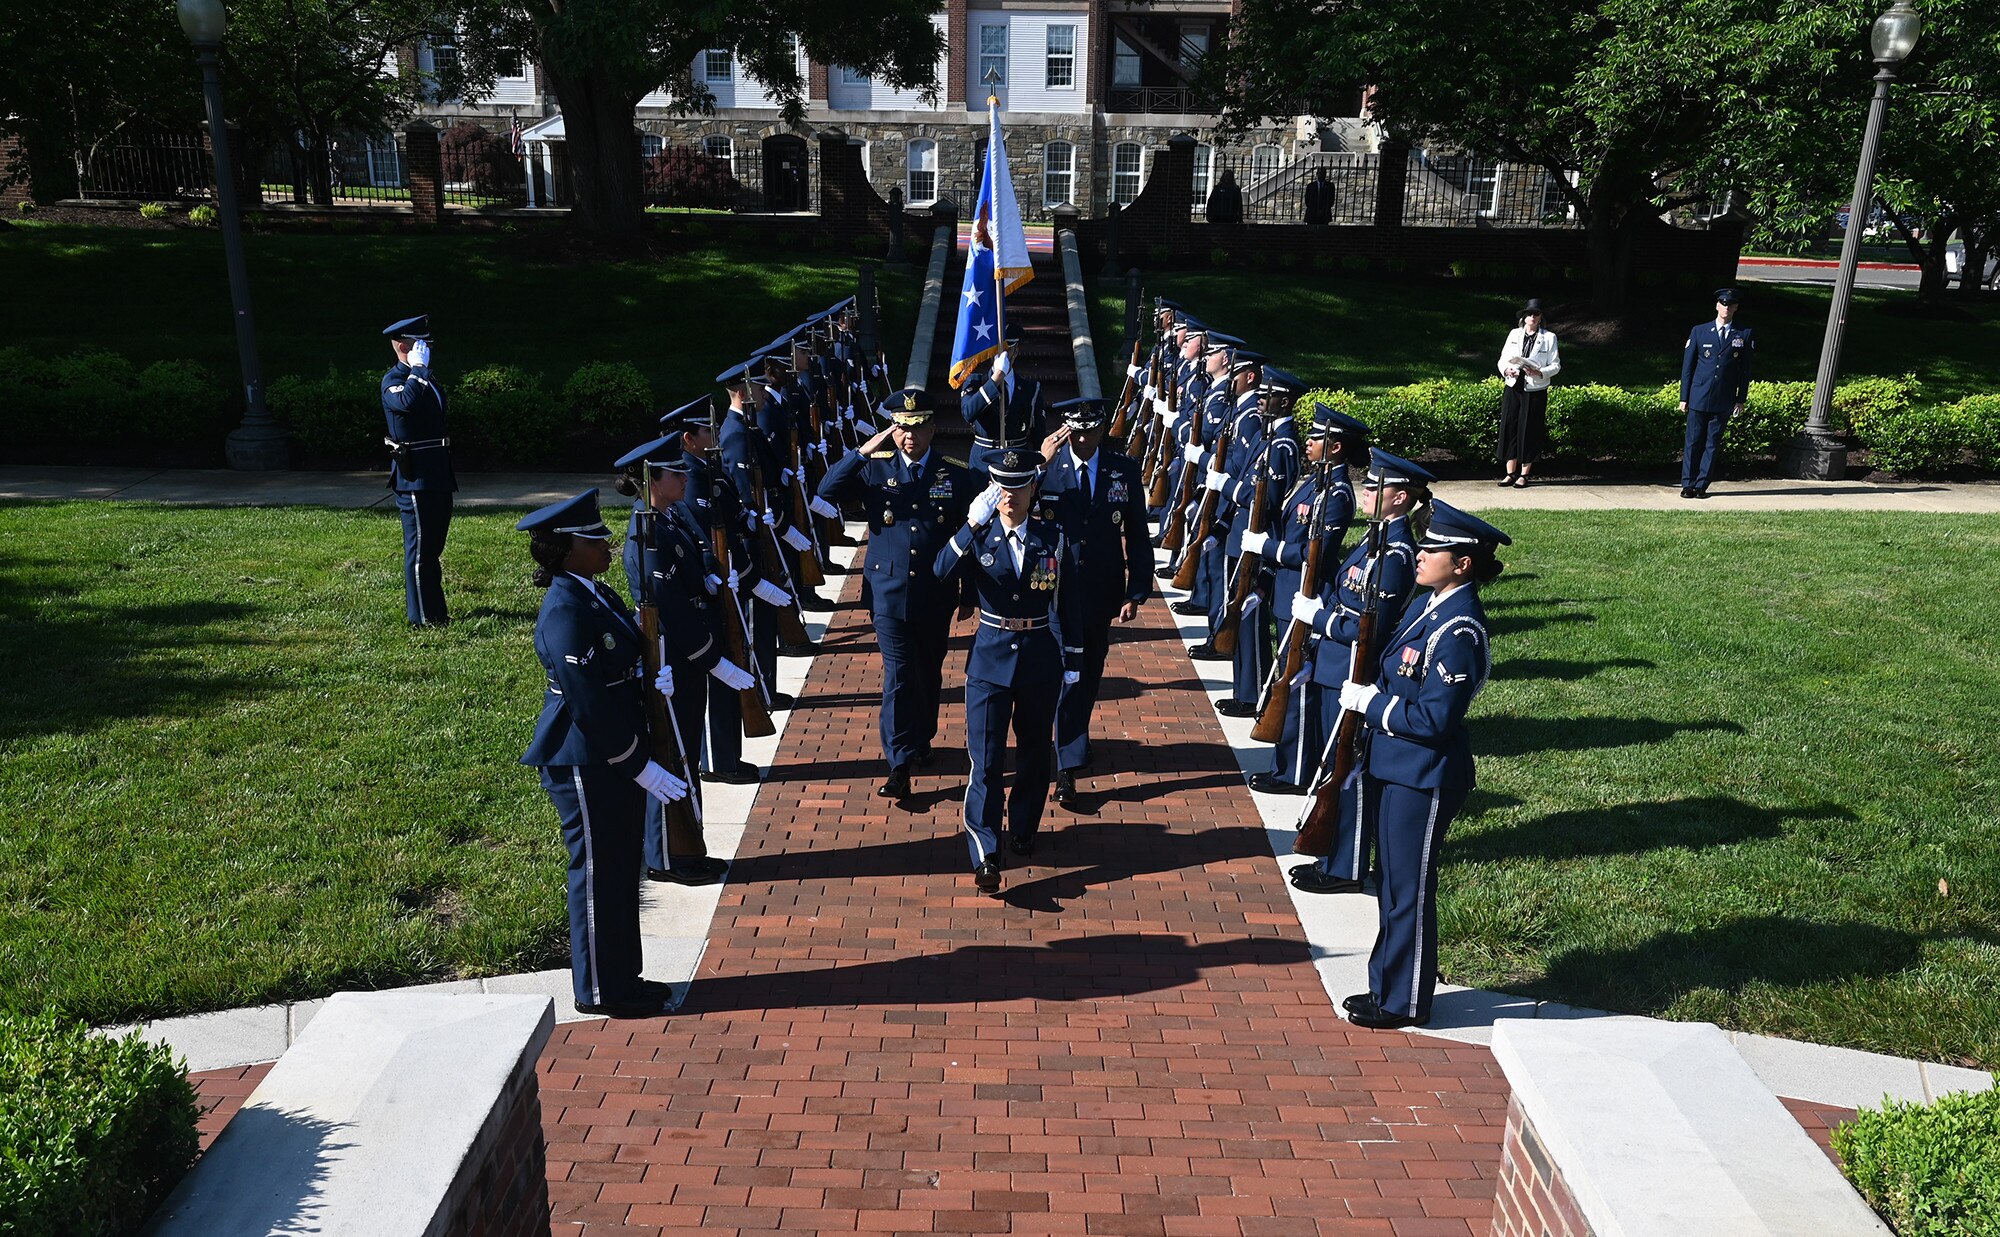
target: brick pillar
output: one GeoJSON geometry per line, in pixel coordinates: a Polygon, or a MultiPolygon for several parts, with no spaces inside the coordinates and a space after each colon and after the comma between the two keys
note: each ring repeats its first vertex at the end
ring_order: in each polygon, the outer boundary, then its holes
{"type": "Polygon", "coordinates": [[[810,60],[808,64],[806,87],[806,103],[809,109],[814,103],[826,107],[830,98],[828,65],[816,60],[810,60]]]}
{"type": "Polygon", "coordinates": [[[1388,228],[1401,227],[1403,220],[1410,150],[1409,142],[1399,139],[1385,139],[1380,143],[1373,222],[1375,226],[1388,228]]]}
{"type": "Polygon", "coordinates": [[[1154,165],[1146,185],[1145,196],[1159,202],[1159,218],[1164,240],[1179,252],[1190,244],[1191,212],[1193,204],[1192,170],[1198,142],[1192,135],[1181,133],[1170,138],[1165,148],[1155,156],[1154,165]]]}
{"type": "Polygon", "coordinates": [[[947,30],[946,82],[944,96],[947,106],[958,105],[962,108],[966,101],[965,88],[967,72],[968,0],[946,0],[947,30]]]}
{"type": "Polygon", "coordinates": [[[887,209],[868,181],[861,159],[861,145],[839,130],[827,129],[820,131],[819,173],[822,226],[829,234],[851,236],[870,233],[885,220],[887,209]]]}
{"type": "Polygon", "coordinates": [[[423,121],[416,121],[405,128],[405,170],[410,190],[414,216],[418,222],[434,225],[443,223],[443,173],[439,132],[423,121]]]}
{"type": "Polygon", "coordinates": [[[1088,53],[1081,68],[1083,92],[1087,103],[1093,111],[1103,111],[1106,98],[1106,83],[1109,76],[1106,50],[1110,36],[1110,19],[1106,0],[1091,0],[1088,13],[1088,29],[1087,46],[1079,51],[1088,53]]]}
{"type": "Polygon", "coordinates": [[[19,203],[32,199],[32,182],[26,149],[15,135],[0,133],[0,207],[4,207],[7,217],[19,214],[19,203]]]}

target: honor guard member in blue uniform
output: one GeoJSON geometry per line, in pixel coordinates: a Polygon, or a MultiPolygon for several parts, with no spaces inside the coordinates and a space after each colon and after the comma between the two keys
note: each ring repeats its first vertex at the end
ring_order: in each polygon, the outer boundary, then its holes
{"type": "Polygon", "coordinates": [[[1054,719],[1062,686],[1080,682],[1081,648],[1065,640],[1065,632],[1080,630],[1066,539],[1057,523],[1033,515],[1042,456],[1036,450],[1005,450],[988,455],[987,468],[993,484],[972,502],[966,521],[939,552],[933,568],[940,579],[968,578],[982,611],[967,664],[966,711],[970,771],[965,802],[965,821],[976,887],[988,895],[998,893],[1001,882],[1000,829],[1004,804],[1009,850],[1022,857],[1032,853],[1049,789],[1054,719]],[[1012,791],[1003,796],[1002,781],[1010,722],[1016,741],[1012,791]]]}
{"type": "MultiPolygon", "coordinates": [[[[1262,487],[1266,530],[1276,526],[1279,509],[1296,484],[1301,462],[1297,431],[1292,419],[1293,402],[1306,389],[1303,381],[1276,366],[1263,367],[1259,387],[1257,446],[1240,473],[1233,474],[1227,496],[1232,513],[1223,561],[1232,568],[1224,575],[1222,605],[1216,608],[1212,623],[1219,623],[1230,599],[1239,587],[1249,529],[1249,518],[1262,487]]],[[[1257,574],[1238,620],[1238,637],[1233,655],[1231,696],[1218,705],[1218,712],[1231,717],[1255,716],[1258,697],[1270,667],[1275,621],[1270,593],[1275,565],[1262,556],[1269,534],[1260,544],[1257,574]]],[[[1289,598],[1278,603],[1289,613],[1289,598]]]]}
{"type": "Polygon", "coordinates": [[[1103,399],[1079,398],[1056,405],[1064,426],[1042,444],[1048,462],[1041,483],[1042,506],[1053,512],[1070,545],[1073,586],[1080,594],[1077,630],[1066,634],[1081,651],[1076,682],[1063,685],[1056,715],[1057,768],[1055,800],[1066,809],[1077,806],[1076,777],[1091,764],[1089,729],[1108,654],[1112,622],[1131,622],[1152,593],[1153,548],[1145,517],[1143,476],[1136,460],[1104,446],[1108,415],[1103,399]]]}
{"type": "MultiPolygon", "coordinates": [[[[1174,437],[1179,452],[1165,513],[1189,506],[1197,497],[1207,457],[1214,444],[1213,424],[1219,423],[1220,414],[1212,418],[1209,411],[1212,400],[1227,397],[1220,389],[1226,376],[1229,352],[1242,341],[1204,328],[1187,331],[1183,342],[1174,437]],[[1191,475],[1184,464],[1198,466],[1191,475]]],[[[1205,613],[1205,605],[1197,605],[1192,598],[1169,607],[1179,614],[1205,613]]],[[[1171,567],[1178,569],[1178,557],[1171,567]]]]}
{"type": "Polygon", "coordinates": [[[879,731],[890,772],[877,793],[897,800],[910,794],[912,769],[927,762],[937,730],[943,673],[952,619],[963,586],[958,579],[940,580],[932,569],[940,550],[964,524],[968,508],[986,484],[977,473],[946,460],[931,447],[935,432],[931,399],[922,388],[908,388],[893,395],[880,409],[891,424],[833,464],[818,486],[818,499],[833,504],[848,502],[859,504],[870,529],[864,566],[870,609],[885,669],[879,731]]]}
{"type": "MultiPolygon", "coordinates": [[[[739,585],[746,576],[754,578],[743,521],[743,506],[729,478],[713,458],[716,449],[710,400],[705,396],[661,417],[661,432],[677,439],[688,467],[687,493],[677,507],[683,523],[699,535],[704,546],[704,587],[712,599],[711,615],[719,630],[731,600],[723,594],[724,574],[713,556],[711,528],[720,525],[730,546],[731,567],[739,585]]],[[[730,784],[751,784],[760,781],[758,769],[742,758],[742,723],[738,691],[753,684],[752,669],[721,660],[717,665],[726,668],[715,675],[722,687],[707,693],[703,766],[705,779],[730,784]]]]}
{"type": "MultiPolygon", "coordinates": [[[[769,442],[755,424],[759,361],[753,359],[718,376],[717,381],[725,383],[731,404],[717,431],[719,463],[742,505],[742,524],[749,539],[761,538],[764,523],[775,520],[775,512],[756,504],[756,482],[760,474],[767,487],[765,499],[771,498],[768,488],[779,481],[779,465],[769,442]]],[[[790,579],[771,580],[754,575],[750,568],[758,561],[754,553],[743,563],[737,564],[743,581],[753,594],[751,644],[755,660],[774,711],[790,708],[792,698],[776,689],[777,658],[781,651],[778,633],[779,611],[790,606],[793,596],[790,579]]]]}
{"type": "MultiPolygon", "coordinates": [[[[1340,693],[1350,679],[1362,613],[1372,603],[1377,607],[1379,635],[1387,637],[1386,626],[1399,623],[1416,585],[1416,543],[1409,516],[1428,499],[1432,474],[1409,462],[1376,449],[1362,493],[1362,512],[1371,519],[1383,519],[1382,555],[1371,559],[1367,540],[1361,541],[1319,595],[1298,609],[1309,617],[1313,635],[1310,681],[1306,687],[1311,756],[1296,784],[1316,790],[1319,777],[1330,776],[1332,743],[1341,716],[1340,693]]],[[[1348,784],[1339,788],[1341,799],[1333,848],[1319,863],[1293,866],[1289,876],[1294,887],[1306,892],[1329,894],[1361,892],[1374,864],[1377,822],[1365,809],[1364,781],[1358,768],[1348,784]]]]}
{"type": "MultiPolygon", "coordinates": [[[[630,495],[644,494],[631,513],[622,558],[630,593],[639,607],[650,604],[657,610],[663,664],[669,671],[668,709],[689,767],[699,767],[710,676],[735,689],[751,685],[749,674],[723,657],[715,599],[704,582],[716,567],[704,536],[692,523],[685,507],[692,459],[685,453],[682,432],[670,433],[640,446],[617,460],[619,492],[630,495]]],[[[727,862],[705,856],[669,854],[664,826],[664,806],[656,802],[647,806],[644,847],[648,879],[691,885],[713,884],[720,879],[727,862]]]]}
{"type": "MultiPolygon", "coordinates": [[[[1193,537],[1195,513],[1206,489],[1217,492],[1214,523],[1199,549],[1201,557],[1197,577],[1189,599],[1207,617],[1212,634],[1226,603],[1225,586],[1227,530],[1234,513],[1230,500],[1234,479],[1246,473],[1248,460],[1257,450],[1262,427],[1258,391],[1263,357],[1237,345],[1220,349],[1225,362],[1204,406],[1205,452],[1190,504],[1188,536],[1193,537]],[[1220,453],[1224,431],[1230,435],[1226,454],[1220,453]]],[[[1194,660],[1225,660],[1207,639],[1188,651],[1194,660]]]]}
{"type": "MultiPolygon", "coordinates": [[[[1161,385],[1157,394],[1156,411],[1162,420],[1162,427],[1172,445],[1172,455],[1168,461],[1173,481],[1164,504],[1157,509],[1149,508],[1149,517],[1165,523],[1166,514],[1173,509],[1173,498],[1178,490],[1182,457],[1193,431],[1188,407],[1198,408],[1207,388],[1200,362],[1204,345],[1205,328],[1190,316],[1180,313],[1162,346],[1161,385]]],[[[1165,578],[1173,573],[1170,566],[1157,569],[1156,576],[1165,578]]]]}
{"type": "MultiPolygon", "coordinates": [[[[534,633],[534,648],[547,676],[545,697],[532,741],[520,763],[540,769],[542,784],[558,812],[569,856],[567,885],[575,1005],[583,1013],[616,1017],[647,1017],[661,1012],[667,989],[640,979],[639,889],[646,801],[673,802],[690,793],[686,783],[649,758],[639,627],[623,599],[596,579],[611,566],[610,532],[599,516],[596,488],[528,514],[515,527],[530,533],[535,583],[546,590],[534,633]]],[[[671,692],[670,671],[664,667],[655,685],[671,692]]]]}
{"type": "Polygon", "coordinates": [[[1754,354],[1753,331],[1733,324],[1740,295],[1736,289],[1725,287],[1715,292],[1716,319],[1693,327],[1684,345],[1679,407],[1686,415],[1681,498],[1706,498],[1709,486],[1720,469],[1722,441],[1728,418],[1746,407],[1754,354]]]}
{"type": "MultiPolygon", "coordinates": [[[[795,441],[810,425],[803,388],[797,380],[792,361],[794,340],[803,340],[803,328],[774,342],[762,356],[763,372],[761,402],[756,403],[756,423],[769,449],[767,456],[777,467],[765,471],[766,502],[780,532],[779,549],[787,570],[786,589],[797,597],[802,610],[827,610],[831,606],[805,585],[799,566],[800,555],[818,555],[808,531],[793,527],[791,499],[793,459],[804,461],[795,441]]],[[[809,656],[813,650],[808,647],[780,649],[786,655],[809,656]]]]}
{"type": "MultiPolygon", "coordinates": [[[[1296,605],[1306,564],[1315,545],[1319,547],[1320,574],[1314,599],[1328,600],[1336,594],[1336,569],[1357,506],[1348,467],[1365,448],[1369,432],[1364,422],[1321,403],[1315,410],[1305,448],[1307,472],[1280,504],[1273,527],[1263,542],[1246,541],[1246,547],[1255,545],[1273,561],[1276,629],[1281,647],[1287,643],[1292,622],[1305,623],[1310,632],[1312,607],[1302,619],[1296,605]]],[[[1312,780],[1322,743],[1318,689],[1312,675],[1311,635],[1307,635],[1307,678],[1294,683],[1270,770],[1254,774],[1249,782],[1254,790],[1270,794],[1303,795],[1312,780]]],[[[1268,674],[1282,673],[1282,666],[1272,666],[1268,674]]]]}
{"type": "Polygon", "coordinates": [[[982,470],[987,452],[1029,449],[1041,436],[1043,393],[1039,381],[1027,379],[1015,372],[1015,354],[1019,351],[1020,327],[1011,320],[1004,327],[1005,345],[995,356],[988,377],[975,383],[969,376],[961,393],[961,415],[974,432],[974,444],[967,461],[975,471],[982,470]]]}
{"type": "Polygon", "coordinates": [[[1416,571],[1417,594],[1385,645],[1376,683],[1342,686],[1341,708],[1361,713],[1368,729],[1362,792],[1362,815],[1378,822],[1378,936],[1370,957],[1369,991],[1346,998],[1343,1006],[1354,1024],[1383,1029],[1425,1024],[1430,1019],[1437,974],[1437,876],[1445,835],[1475,783],[1474,764],[1465,718],[1471,702],[1490,676],[1490,646],[1478,590],[1502,570],[1493,552],[1512,541],[1493,525],[1440,501],[1433,501],[1430,524],[1419,544],[1416,571]]]}
{"type": "Polygon", "coordinates": [[[380,386],[391,458],[389,486],[394,492],[404,534],[406,617],[412,626],[442,626],[449,622],[441,581],[440,557],[448,537],[456,481],[450,458],[444,394],[436,384],[431,366],[431,333],[427,316],[418,316],[394,323],[384,330],[397,360],[384,374],[380,386]]]}

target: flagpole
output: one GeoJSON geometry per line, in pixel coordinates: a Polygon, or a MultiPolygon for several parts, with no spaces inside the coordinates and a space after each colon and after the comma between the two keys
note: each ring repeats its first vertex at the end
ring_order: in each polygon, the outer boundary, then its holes
{"type": "MultiPolygon", "coordinates": [[[[994,208],[998,200],[998,189],[993,180],[995,169],[1001,159],[994,153],[997,145],[1004,154],[1004,139],[998,117],[998,91],[989,83],[991,91],[988,98],[990,131],[987,164],[984,174],[987,180],[985,197],[988,203],[988,239],[993,248],[993,273],[995,296],[995,321],[996,343],[1003,354],[1007,352],[1005,324],[1005,278],[999,262],[997,224],[994,208]]],[[[1014,363],[1009,355],[1010,367],[1014,363]]]]}

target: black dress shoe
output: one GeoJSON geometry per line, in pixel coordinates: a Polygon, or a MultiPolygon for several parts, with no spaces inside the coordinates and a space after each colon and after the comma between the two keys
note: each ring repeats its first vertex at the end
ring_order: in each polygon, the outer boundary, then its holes
{"type": "Polygon", "coordinates": [[[911,756],[909,763],[915,768],[921,769],[929,765],[934,755],[932,748],[927,745],[917,749],[911,756]]]}
{"type": "Polygon", "coordinates": [[[1230,699],[1220,702],[1216,707],[1218,712],[1223,716],[1234,718],[1245,718],[1255,716],[1259,711],[1255,702],[1243,701],[1230,699]]]}
{"type": "Polygon", "coordinates": [[[823,598],[815,592],[805,591],[799,595],[798,601],[801,609],[807,611],[829,611],[835,608],[835,602],[823,598]]]}
{"type": "Polygon", "coordinates": [[[781,644],[778,649],[779,656],[797,658],[814,656],[817,647],[809,643],[786,642],[781,644]]]}
{"type": "Polygon", "coordinates": [[[648,880],[690,886],[704,886],[718,883],[722,878],[722,871],[695,867],[690,863],[677,867],[659,868],[648,867],[646,874],[648,880]]]}
{"type": "Polygon", "coordinates": [[[796,702],[792,694],[774,691],[770,693],[770,702],[769,707],[771,712],[789,711],[793,708],[796,702]]]}
{"type": "Polygon", "coordinates": [[[1018,856],[1028,856],[1033,854],[1036,847],[1035,835],[1031,834],[1011,835],[1008,841],[1008,848],[1010,852],[1018,856]]]}
{"type": "Polygon", "coordinates": [[[990,896],[999,893],[1001,886],[1001,875],[999,867],[990,860],[979,865],[974,872],[975,887],[981,892],[990,896]]]}
{"type": "Polygon", "coordinates": [[[1322,894],[1358,893],[1362,891],[1361,882],[1328,874],[1314,864],[1303,864],[1292,867],[1288,879],[1293,887],[1303,892],[1322,894]]]}
{"type": "Polygon", "coordinates": [[[598,1004],[577,1003],[575,1007],[578,1012],[586,1015],[619,1019],[634,1019],[661,1016],[668,1013],[664,996],[643,995],[616,1001],[611,1001],[598,1004]]]}
{"type": "Polygon", "coordinates": [[[886,779],[878,789],[877,793],[879,797],[898,799],[907,797],[911,792],[911,775],[907,765],[900,765],[892,768],[886,779]]]}
{"type": "Polygon", "coordinates": [[[1365,992],[1358,994],[1351,995],[1343,999],[1342,1004],[1343,1011],[1351,1013],[1361,1009],[1376,1008],[1379,1004],[1373,993],[1365,992]]]}
{"type": "Polygon", "coordinates": [[[1203,615],[1207,613],[1206,608],[1198,605],[1187,599],[1170,603],[1169,608],[1172,613],[1184,616],[1203,615]]]}
{"type": "Polygon", "coordinates": [[[1230,655],[1225,654],[1214,648],[1213,644],[1206,641],[1189,648],[1189,655],[1193,660],[1202,661],[1218,661],[1231,660],[1230,655]]]}
{"type": "Polygon", "coordinates": [[[1307,788],[1282,779],[1269,772],[1260,772],[1249,778],[1249,786],[1256,792],[1292,796],[1302,796],[1308,793],[1307,788]]]}
{"type": "Polygon", "coordinates": [[[1705,488],[1697,488],[1693,493],[1692,497],[1698,500],[1704,500],[1710,497],[1708,490],[1705,488]]]}
{"type": "Polygon", "coordinates": [[[1398,1029],[1424,1025],[1428,1020],[1383,1011],[1371,996],[1366,1004],[1348,1011],[1349,1021],[1354,1025],[1372,1029],[1398,1029]]]}
{"type": "Polygon", "coordinates": [[[695,857],[689,856],[674,860],[673,865],[676,869],[697,872],[709,872],[720,874],[727,872],[730,866],[729,861],[720,857],[710,856],[695,857]]]}
{"type": "Polygon", "coordinates": [[[1054,796],[1057,804],[1065,808],[1074,808],[1079,798],[1073,770],[1061,770],[1056,776],[1054,796]]]}
{"type": "Polygon", "coordinates": [[[1176,569],[1171,566],[1165,566],[1156,568],[1154,573],[1157,579],[1169,579],[1176,573],[1176,569]]]}
{"type": "Polygon", "coordinates": [[[1695,489],[1683,486],[1680,491],[1680,497],[1683,499],[1693,499],[1696,495],[1695,489]]]}
{"type": "Polygon", "coordinates": [[[703,777],[708,781],[740,785],[757,783],[761,780],[758,768],[746,761],[738,761],[733,765],[705,773],[703,777]]]}

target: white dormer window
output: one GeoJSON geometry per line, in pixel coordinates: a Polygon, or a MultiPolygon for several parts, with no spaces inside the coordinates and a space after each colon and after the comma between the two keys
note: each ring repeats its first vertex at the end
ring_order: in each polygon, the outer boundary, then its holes
{"type": "Polygon", "coordinates": [[[733,68],[733,52],[728,49],[708,49],[703,54],[703,74],[705,82],[709,84],[723,84],[731,81],[733,68]]]}

